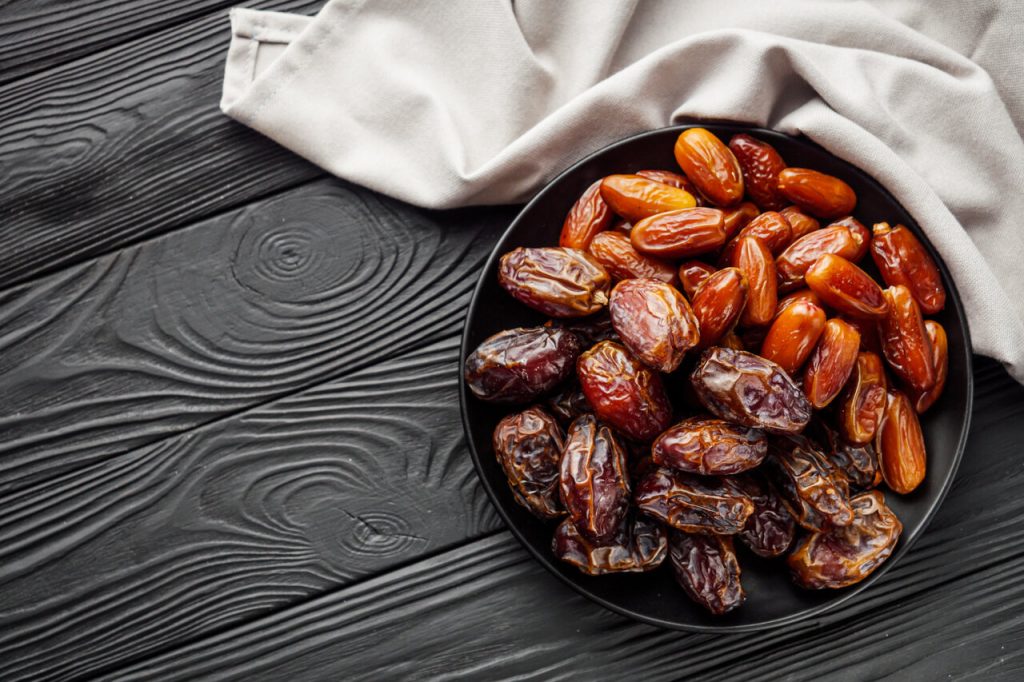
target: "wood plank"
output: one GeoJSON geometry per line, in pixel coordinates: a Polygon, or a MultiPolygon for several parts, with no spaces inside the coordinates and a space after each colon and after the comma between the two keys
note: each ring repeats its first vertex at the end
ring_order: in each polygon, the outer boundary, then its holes
{"type": "MultiPolygon", "coordinates": [[[[4,86],[0,96],[0,280],[7,286],[182,225],[322,175],[320,170],[220,113],[218,105],[230,30],[225,11],[217,11],[185,24],[159,31],[4,86]]],[[[312,14],[323,0],[276,0],[258,3],[260,7],[312,14]]]]}
{"type": "Polygon", "coordinates": [[[1024,501],[1019,494],[1024,472],[1017,455],[1024,427],[1024,389],[991,361],[979,360],[975,425],[955,487],[921,541],[878,585],[840,610],[819,620],[782,629],[730,636],[694,635],[660,630],[623,619],[577,596],[536,564],[507,533],[485,538],[109,674],[108,679],[396,679],[514,679],[531,680],[594,679],[821,680],[986,678],[1019,679],[1024,672],[1024,501]]]}
{"type": "Polygon", "coordinates": [[[0,489],[13,489],[181,432],[369,364],[459,330],[478,270],[512,212],[500,210],[423,211],[334,179],[326,179],[0,294],[0,434],[0,489]]]}
{"type": "Polygon", "coordinates": [[[232,0],[179,0],[171,4],[160,0],[136,0],[128,4],[121,0],[14,0],[0,4],[0,83],[8,82],[171,26],[186,22],[213,11],[233,6],[232,0]]]}
{"type": "Polygon", "coordinates": [[[466,449],[457,400],[459,335],[450,333],[443,340],[335,381],[172,439],[0,497],[0,675],[0,679],[62,679],[88,675],[291,604],[500,528],[500,520],[479,484],[466,449]]]}

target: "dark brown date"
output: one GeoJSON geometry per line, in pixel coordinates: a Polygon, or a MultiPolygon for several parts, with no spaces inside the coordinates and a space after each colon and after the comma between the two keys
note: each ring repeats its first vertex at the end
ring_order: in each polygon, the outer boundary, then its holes
{"type": "Polygon", "coordinates": [[[754,471],[730,480],[754,502],[754,511],[748,519],[744,529],[738,536],[755,554],[767,558],[779,557],[788,549],[794,538],[796,524],[781,498],[768,481],[758,472],[754,471]]]}
{"type": "Polygon", "coordinates": [[[600,343],[581,355],[577,363],[577,374],[583,391],[589,403],[598,417],[629,437],[642,442],[650,442],[671,424],[672,409],[659,375],[643,365],[621,345],[610,341],[600,343]]]}
{"type": "Polygon", "coordinates": [[[782,368],[772,362],[752,353],[717,347],[706,350],[692,376],[692,383],[700,400],[709,411],[722,418],[746,426],[760,428],[773,433],[799,433],[811,418],[811,406],[804,394],[782,368]]]}
{"type": "Polygon", "coordinates": [[[655,440],[651,451],[653,461],[657,464],[690,473],[705,475],[724,475],[740,473],[758,466],[767,454],[767,439],[764,433],[758,429],[741,426],[719,419],[699,416],[689,418],[669,428],[655,440]]]}
{"type": "Polygon", "coordinates": [[[850,499],[854,519],[848,526],[831,528],[805,536],[786,560],[796,584],[809,589],[840,588],[855,584],[866,578],[891,555],[902,531],[902,524],[886,504],[883,494],[878,491],[867,491],[850,499]]]}
{"type": "Polygon", "coordinates": [[[614,216],[608,205],[601,196],[600,192],[601,180],[597,180],[585,191],[571,208],[564,222],[559,242],[559,246],[586,250],[594,236],[610,227],[614,216]]]}
{"type": "Polygon", "coordinates": [[[619,341],[619,337],[615,331],[608,311],[605,309],[591,317],[566,320],[550,320],[545,323],[544,327],[554,327],[567,329],[577,336],[581,343],[583,348],[588,348],[602,341],[607,340],[619,341]]]}
{"type": "Polygon", "coordinates": [[[748,195],[765,211],[778,211],[786,205],[786,200],[779,192],[777,186],[779,173],[786,168],[785,162],[774,148],[769,144],[745,134],[739,134],[732,137],[728,146],[735,156],[740,166],[745,188],[748,195]]]}
{"type": "Polygon", "coordinates": [[[829,463],[847,479],[851,485],[862,490],[876,487],[882,482],[882,476],[876,453],[872,444],[857,444],[849,442],[842,437],[840,433],[833,429],[821,419],[814,419],[808,427],[808,433],[814,436],[823,447],[823,451],[829,463]]]}
{"type": "Polygon", "coordinates": [[[628,279],[618,283],[612,291],[609,310],[614,327],[629,350],[648,366],[668,374],[678,368],[687,350],[695,346],[700,338],[698,323],[684,296],[672,286],[652,279],[628,279]]]}
{"type": "Polygon", "coordinates": [[[499,261],[499,284],[515,298],[526,305],[552,317],[581,317],[597,312],[607,303],[611,280],[609,274],[591,255],[579,250],[559,247],[525,248],[520,247],[508,252],[499,261]]]}
{"type": "Polygon", "coordinates": [[[567,426],[581,415],[593,413],[575,378],[566,386],[548,398],[545,403],[548,410],[562,425],[567,426]]]}
{"type": "Polygon", "coordinates": [[[666,557],[668,548],[667,531],[663,526],[637,514],[622,523],[614,538],[605,543],[594,543],[583,536],[569,518],[563,521],[556,529],[551,547],[556,557],[575,566],[586,575],[594,576],[612,573],[629,573],[650,571],[661,565],[666,557]]]}
{"type": "Polygon", "coordinates": [[[798,524],[810,530],[819,530],[829,525],[843,526],[851,524],[853,516],[848,499],[848,480],[827,460],[825,455],[807,437],[773,437],[769,441],[769,454],[761,468],[776,487],[788,509],[798,524]]]}
{"type": "Polygon", "coordinates": [[[687,534],[672,530],[669,541],[669,560],[677,581],[691,599],[716,615],[722,615],[741,605],[746,597],[740,581],[741,571],[732,540],[729,536],[687,534]]]}
{"type": "Polygon", "coordinates": [[[559,498],[559,464],[563,447],[563,439],[560,427],[552,416],[539,407],[532,407],[519,413],[507,416],[500,421],[493,434],[493,447],[496,457],[504,471],[517,502],[540,518],[547,519],[555,518],[563,514],[559,498]]]}
{"type": "Polygon", "coordinates": [[[592,542],[600,544],[612,541],[626,517],[629,502],[630,490],[624,450],[608,427],[599,424],[593,415],[582,415],[569,427],[560,463],[560,492],[563,505],[580,534],[592,542]]]}
{"type": "Polygon", "coordinates": [[[579,341],[573,333],[560,328],[536,327],[505,330],[490,337],[468,356],[465,365],[465,380],[472,393],[481,400],[506,403],[521,403],[530,401],[554,388],[571,374],[581,350],[579,341]]]}
{"type": "Polygon", "coordinates": [[[753,501],[723,478],[696,476],[661,467],[648,472],[638,483],[634,496],[634,503],[640,511],[678,530],[695,533],[709,533],[727,535],[739,533],[754,510],[753,501]]]}
{"type": "Polygon", "coordinates": [[[672,284],[676,282],[676,270],[672,264],[640,253],[634,248],[628,236],[617,232],[603,232],[596,235],[590,243],[589,252],[608,272],[614,280],[622,280],[636,278],[649,278],[672,284]]]}

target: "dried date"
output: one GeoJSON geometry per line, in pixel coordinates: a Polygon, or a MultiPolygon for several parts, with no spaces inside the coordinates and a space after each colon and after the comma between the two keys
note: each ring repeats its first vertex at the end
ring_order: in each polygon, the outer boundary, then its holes
{"type": "Polygon", "coordinates": [[[716,205],[723,207],[730,206],[741,201],[744,193],[744,186],[741,168],[732,151],[713,134],[704,128],[691,128],[683,131],[678,137],[674,149],[675,158],[686,176],[706,198],[716,205]]]}
{"type": "Polygon", "coordinates": [[[933,387],[923,392],[911,391],[911,397],[918,414],[922,414],[929,409],[943,392],[948,374],[948,340],[944,328],[937,322],[930,320],[924,322],[931,346],[935,380],[933,387]]]}
{"type": "Polygon", "coordinates": [[[610,208],[601,196],[600,192],[601,180],[598,180],[588,187],[572,207],[567,215],[560,235],[559,246],[586,250],[594,236],[610,227],[614,216],[610,208]]]}
{"type": "Polygon", "coordinates": [[[657,464],[685,472],[704,475],[723,475],[736,474],[757,467],[767,454],[767,438],[761,430],[755,428],[740,426],[724,420],[700,416],[688,418],[669,428],[654,441],[651,452],[652,460],[657,464]]]}
{"type": "Polygon", "coordinates": [[[831,219],[850,214],[856,205],[856,195],[850,186],[839,178],[809,169],[791,167],[781,171],[778,176],[777,189],[787,199],[809,213],[820,218],[831,219]]]}
{"type": "Polygon", "coordinates": [[[857,356],[852,375],[846,388],[839,409],[838,422],[840,431],[845,439],[852,443],[859,444],[869,443],[873,440],[886,403],[887,380],[881,358],[873,352],[860,352],[857,356]]]}
{"type": "Polygon", "coordinates": [[[860,335],[854,328],[841,319],[835,318],[826,322],[824,331],[809,361],[804,376],[804,391],[813,407],[819,409],[826,407],[838,395],[845,385],[856,363],[860,345],[860,335]]]}
{"type": "Polygon", "coordinates": [[[863,444],[850,443],[821,419],[814,419],[809,426],[808,432],[813,433],[819,443],[824,446],[824,453],[828,462],[846,478],[852,486],[863,490],[875,487],[881,483],[882,477],[876,453],[871,443],[863,444]]]}
{"type": "Polygon", "coordinates": [[[591,542],[602,544],[611,541],[616,535],[627,514],[630,494],[630,487],[624,450],[608,427],[599,424],[593,415],[582,415],[570,426],[561,456],[559,477],[561,502],[580,534],[591,542]]]}
{"type": "Polygon", "coordinates": [[[692,309],[699,326],[699,347],[706,348],[715,345],[732,330],[742,314],[747,302],[748,290],[746,279],[738,268],[725,268],[714,273],[698,288],[692,298],[692,309]]]}
{"type": "Polygon", "coordinates": [[[601,196],[616,214],[633,223],[656,214],[674,210],[695,207],[696,203],[694,196],[685,190],[640,176],[627,174],[608,176],[602,180],[600,190],[601,196]]]}
{"type": "Polygon", "coordinates": [[[581,317],[597,312],[607,303],[611,280],[606,270],[590,255],[580,250],[558,247],[526,248],[519,247],[509,252],[499,260],[499,284],[515,298],[526,305],[552,317],[581,317]]]}
{"type": "Polygon", "coordinates": [[[754,553],[762,557],[769,558],[780,556],[788,549],[794,539],[796,523],[781,498],[768,481],[758,472],[754,471],[741,476],[733,477],[732,482],[754,502],[754,511],[748,519],[744,529],[738,536],[754,553]]]}
{"type": "Polygon", "coordinates": [[[897,493],[906,494],[917,488],[924,479],[926,472],[926,448],[918,417],[908,397],[899,390],[890,390],[882,420],[876,433],[876,448],[883,477],[888,487],[897,493]]]}
{"type": "Polygon", "coordinates": [[[889,305],[880,287],[868,274],[851,262],[835,254],[824,254],[805,273],[804,279],[808,287],[816,293],[824,303],[842,314],[857,318],[880,319],[885,317],[889,309],[889,305]]]}
{"type": "Polygon", "coordinates": [[[909,229],[902,225],[897,225],[894,229],[886,222],[874,224],[871,244],[872,256],[885,283],[890,286],[901,285],[907,287],[923,312],[932,316],[942,310],[945,304],[946,294],[938,267],[925,249],[923,245],[909,229]]]}
{"type": "Polygon", "coordinates": [[[786,167],[785,162],[775,149],[769,144],[745,134],[739,134],[732,137],[728,145],[740,166],[746,192],[764,211],[778,211],[786,205],[786,200],[778,190],[778,176],[786,167]]]}
{"type": "Polygon", "coordinates": [[[640,253],[634,248],[628,236],[617,232],[603,232],[596,235],[590,243],[589,252],[607,271],[615,281],[636,278],[646,278],[655,279],[672,285],[677,281],[675,268],[672,264],[640,253]]]}
{"type": "Polygon", "coordinates": [[[928,332],[918,306],[909,289],[901,285],[896,285],[885,290],[884,295],[888,303],[888,314],[879,322],[879,333],[883,354],[893,371],[915,391],[923,392],[933,388],[936,380],[934,359],[928,332]]]}
{"type": "Polygon", "coordinates": [[[769,441],[769,455],[765,460],[762,469],[777,489],[791,514],[798,524],[810,530],[819,530],[829,525],[842,526],[849,525],[853,518],[848,499],[848,480],[826,458],[813,442],[805,437],[773,437],[769,441]]]}
{"type": "Polygon", "coordinates": [[[731,264],[742,272],[748,284],[748,292],[747,303],[740,320],[742,324],[750,326],[766,325],[773,319],[777,303],[777,278],[775,262],[770,251],[759,239],[752,237],[739,238],[733,254],[731,264]]]}
{"type": "Polygon", "coordinates": [[[808,269],[823,255],[832,254],[854,260],[860,248],[849,227],[844,225],[835,225],[811,232],[795,239],[779,256],[776,263],[780,291],[789,291],[805,285],[804,276],[808,269]]]}
{"type": "Polygon", "coordinates": [[[739,533],[754,509],[752,500],[728,482],[727,478],[696,476],[665,468],[657,468],[647,473],[637,484],[634,496],[634,502],[638,509],[647,515],[679,530],[694,533],[706,533],[727,535],[739,533]]]}
{"type": "Polygon", "coordinates": [[[620,526],[615,536],[605,543],[596,543],[584,537],[569,518],[564,521],[556,528],[551,549],[557,558],[575,566],[586,575],[594,576],[612,573],[630,573],[651,571],[662,564],[668,553],[668,536],[665,527],[636,513],[632,519],[627,518],[620,526]]]}
{"type": "Polygon", "coordinates": [[[544,519],[558,518],[562,513],[559,497],[559,464],[563,447],[563,439],[560,427],[552,416],[539,407],[532,407],[519,413],[506,416],[498,424],[493,434],[493,447],[496,457],[504,471],[517,502],[538,517],[544,519]]]}
{"type": "Polygon", "coordinates": [[[687,297],[692,301],[696,291],[709,277],[717,271],[716,267],[700,261],[692,260],[683,263],[679,266],[678,275],[681,285],[687,297]]]}
{"type": "Polygon", "coordinates": [[[472,393],[481,400],[506,403],[519,403],[528,402],[553,389],[571,374],[581,350],[579,341],[573,333],[559,328],[537,327],[505,330],[488,338],[469,355],[465,364],[465,380],[472,393]]]}
{"type": "Polygon", "coordinates": [[[825,311],[814,303],[804,300],[799,300],[788,304],[777,313],[762,343],[760,355],[776,363],[791,375],[795,374],[814,350],[827,325],[825,311]]]}
{"type": "Polygon", "coordinates": [[[741,571],[732,540],[727,536],[690,534],[672,530],[669,541],[669,561],[677,581],[691,599],[715,615],[722,615],[740,606],[746,597],[741,584],[741,571]]]}
{"type": "Polygon", "coordinates": [[[698,207],[661,213],[639,221],[634,226],[630,233],[630,239],[635,249],[641,253],[654,257],[666,259],[679,259],[688,258],[717,250],[725,243],[724,213],[720,209],[703,207],[698,207]]]}
{"type": "Polygon", "coordinates": [[[650,279],[628,279],[619,283],[612,291],[609,309],[613,325],[627,348],[646,365],[668,374],[678,368],[686,352],[698,343],[700,334],[697,321],[687,301],[679,291],[665,283],[650,279]]]}

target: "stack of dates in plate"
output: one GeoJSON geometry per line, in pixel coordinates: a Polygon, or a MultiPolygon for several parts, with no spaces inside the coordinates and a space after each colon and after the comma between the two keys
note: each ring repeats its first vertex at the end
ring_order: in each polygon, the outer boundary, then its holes
{"type": "Polygon", "coordinates": [[[810,169],[789,167],[772,146],[749,135],[736,135],[726,144],[704,128],[682,131],[674,148],[679,167],[608,176],[592,184],[568,211],[557,245],[515,249],[502,256],[497,277],[512,297],[551,318],[543,327],[507,329],[485,340],[466,360],[465,380],[476,399],[516,406],[496,427],[492,444],[517,502],[552,526],[554,555],[588,575],[654,571],[667,562],[684,593],[716,615],[728,612],[745,601],[740,562],[745,552],[780,561],[798,585],[811,589],[846,587],[867,577],[892,554],[902,529],[879,486],[901,495],[913,492],[927,475],[925,445],[918,417],[939,399],[947,374],[946,334],[939,324],[924,317],[942,310],[946,295],[936,265],[908,227],[878,223],[870,230],[854,217],[858,197],[843,180],[810,169]],[[870,253],[882,283],[861,268],[870,253]]]}

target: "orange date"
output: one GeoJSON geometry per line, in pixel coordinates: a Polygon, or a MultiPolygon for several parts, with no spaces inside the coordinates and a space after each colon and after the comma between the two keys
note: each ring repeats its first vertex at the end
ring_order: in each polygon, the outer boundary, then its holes
{"type": "Polygon", "coordinates": [[[917,414],[906,395],[898,390],[889,391],[882,420],[878,428],[876,438],[876,449],[883,477],[889,488],[898,493],[905,494],[912,492],[924,479],[926,472],[926,450],[923,436],[917,414]]]}
{"type": "Polygon", "coordinates": [[[924,314],[932,315],[942,310],[945,304],[946,294],[938,268],[921,243],[908,228],[902,225],[891,228],[887,222],[874,224],[871,246],[873,259],[885,283],[890,286],[902,285],[908,288],[924,314]]]}
{"type": "Polygon", "coordinates": [[[889,307],[882,290],[869,275],[854,264],[840,256],[826,254],[818,259],[807,271],[804,278],[807,284],[821,299],[824,303],[841,313],[852,317],[878,319],[885,317],[889,307]]]}
{"type": "Polygon", "coordinates": [[[887,398],[887,383],[883,362],[879,356],[870,352],[860,352],[857,356],[855,365],[840,404],[838,423],[840,433],[850,443],[862,445],[872,442],[883,414],[887,398]]]}
{"type": "Polygon", "coordinates": [[[806,301],[796,301],[777,314],[769,329],[761,347],[761,356],[773,361],[792,376],[800,368],[814,349],[826,326],[826,316],[824,310],[814,303],[806,301]]]}
{"type": "Polygon", "coordinates": [[[609,175],[601,181],[600,190],[601,196],[614,213],[633,223],[653,215],[668,211],[694,207],[696,203],[694,196],[687,191],[637,175],[609,175]]]}
{"type": "Polygon", "coordinates": [[[588,251],[607,271],[615,281],[636,278],[648,278],[671,284],[676,284],[676,272],[672,264],[641,254],[635,250],[628,236],[617,232],[607,231],[596,234],[590,243],[588,251]]]}
{"type": "Polygon", "coordinates": [[[831,253],[850,260],[855,260],[860,248],[848,226],[835,225],[809,233],[796,239],[779,256],[776,263],[779,276],[779,287],[783,292],[803,286],[806,271],[822,256],[831,253]]]}
{"type": "Polygon", "coordinates": [[[899,285],[890,287],[883,292],[889,306],[888,314],[879,322],[879,334],[884,357],[897,375],[914,390],[921,392],[927,391],[935,385],[936,378],[933,355],[928,333],[919,308],[907,287],[899,285]]]}
{"type": "Polygon", "coordinates": [[[832,219],[852,213],[857,201],[854,191],[848,184],[836,177],[806,168],[785,168],[778,176],[777,188],[784,197],[804,210],[819,218],[832,219]]]}
{"type": "Polygon", "coordinates": [[[700,207],[665,212],[643,219],[635,224],[630,234],[630,238],[634,247],[640,252],[655,257],[671,259],[687,258],[714,251],[725,243],[724,214],[720,209],[700,207]]]}
{"type": "Polygon", "coordinates": [[[701,261],[691,260],[683,263],[679,266],[678,273],[678,277],[682,287],[688,298],[692,301],[696,291],[710,276],[716,272],[717,268],[701,261]]]}
{"type": "Polygon", "coordinates": [[[859,333],[842,319],[834,318],[826,322],[824,331],[809,361],[804,377],[804,392],[813,407],[819,409],[826,407],[841,391],[849,378],[857,360],[860,343],[859,333]]]}
{"type": "Polygon", "coordinates": [[[608,205],[602,197],[600,191],[601,181],[597,180],[581,196],[571,208],[563,224],[559,242],[559,246],[586,250],[594,236],[610,227],[614,216],[608,205]]]}
{"type": "Polygon", "coordinates": [[[742,172],[738,162],[732,151],[713,134],[704,128],[690,128],[682,132],[677,139],[674,150],[675,158],[686,176],[698,189],[702,194],[714,204],[721,207],[731,206],[741,201],[744,191],[742,172]]]}
{"type": "Polygon", "coordinates": [[[948,340],[944,328],[937,322],[927,319],[924,324],[931,344],[935,381],[933,387],[923,392],[911,391],[911,397],[914,402],[915,410],[921,415],[929,409],[943,392],[948,374],[948,340]]]}

